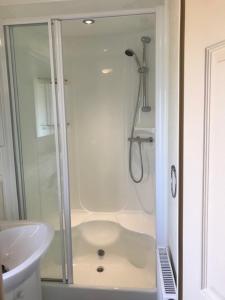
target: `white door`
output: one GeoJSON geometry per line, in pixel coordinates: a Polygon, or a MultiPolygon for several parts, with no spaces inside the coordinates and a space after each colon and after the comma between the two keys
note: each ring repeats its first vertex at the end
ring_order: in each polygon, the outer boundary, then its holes
{"type": "Polygon", "coordinates": [[[220,300],[225,299],[225,0],[186,0],[185,36],[184,110],[184,189],[183,240],[183,300],[220,300]]]}

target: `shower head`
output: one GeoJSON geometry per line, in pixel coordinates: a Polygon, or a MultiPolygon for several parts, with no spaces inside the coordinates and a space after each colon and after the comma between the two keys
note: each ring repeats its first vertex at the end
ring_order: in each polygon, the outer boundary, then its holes
{"type": "Polygon", "coordinates": [[[151,38],[148,36],[145,36],[141,37],[141,39],[142,43],[147,44],[145,43],[150,43],[151,42],[151,38]]]}
{"type": "Polygon", "coordinates": [[[134,56],[135,54],[133,50],[131,49],[127,49],[126,51],[125,49],[125,54],[128,56],[134,56]]]}
{"type": "Polygon", "coordinates": [[[138,68],[141,68],[141,65],[139,60],[135,52],[131,49],[127,49],[126,51],[125,49],[125,54],[130,57],[133,56],[138,66],[138,68]]]}

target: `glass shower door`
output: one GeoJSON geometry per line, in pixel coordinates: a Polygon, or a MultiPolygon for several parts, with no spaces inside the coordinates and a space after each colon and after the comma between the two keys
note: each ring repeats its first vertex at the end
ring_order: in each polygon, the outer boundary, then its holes
{"type": "Polygon", "coordinates": [[[51,27],[45,24],[10,26],[6,28],[8,60],[13,127],[15,153],[18,189],[18,195],[20,206],[20,217],[31,221],[46,222],[52,225],[55,232],[55,236],[47,254],[42,262],[41,269],[41,274],[42,278],[64,281],[68,280],[65,264],[65,247],[64,238],[65,232],[62,212],[63,208],[61,193],[60,157],[58,139],[58,125],[55,92],[57,85],[57,81],[54,73],[53,66],[51,27]]]}
{"type": "Polygon", "coordinates": [[[73,260],[74,281],[77,285],[96,286],[111,288],[156,288],[155,195],[155,143],[141,143],[141,158],[137,142],[133,148],[132,161],[135,177],[140,177],[141,165],[140,161],[143,156],[143,181],[138,185],[131,180],[129,173],[129,143],[135,111],[138,115],[134,130],[135,136],[144,139],[154,136],[155,127],[155,14],[145,15],[120,16],[96,18],[90,21],[80,19],[72,20],[62,20],[62,36],[64,72],[60,76],[67,81],[69,86],[68,95],[65,102],[67,110],[67,127],[69,158],[71,216],[72,224],[73,260]],[[151,108],[143,107],[138,95],[140,76],[140,71],[134,58],[126,55],[127,51],[135,54],[144,66],[142,59],[145,48],[148,77],[145,76],[148,94],[147,101],[151,108]],[[143,41],[148,41],[148,45],[143,46],[143,41]]]}

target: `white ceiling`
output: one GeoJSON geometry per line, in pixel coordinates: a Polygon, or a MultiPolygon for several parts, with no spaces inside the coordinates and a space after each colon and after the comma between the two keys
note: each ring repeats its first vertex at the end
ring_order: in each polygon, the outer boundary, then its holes
{"type": "Polygon", "coordinates": [[[58,2],[62,2],[69,1],[71,0],[0,0],[0,6],[4,6],[17,5],[29,4],[40,3],[38,4],[43,3],[58,2]]]}
{"type": "Polygon", "coordinates": [[[98,36],[101,35],[115,35],[127,33],[136,34],[137,33],[148,31],[154,32],[155,26],[155,14],[149,14],[145,15],[137,15],[125,17],[115,17],[99,18],[95,19],[95,23],[91,25],[87,25],[83,24],[82,20],[78,20],[62,21],[62,31],[64,36],[71,37],[71,36],[76,37],[98,36]]]}
{"type": "MultiPolygon", "coordinates": [[[[155,14],[146,14],[144,15],[138,15],[118,17],[96,18],[94,24],[90,25],[86,25],[80,20],[66,20],[62,21],[62,37],[71,39],[72,38],[83,38],[90,37],[94,38],[98,36],[104,36],[110,38],[114,36],[122,35],[125,39],[126,35],[127,34],[137,35],[147,33],[145,34],[150,34],[153,39],[155,34],[155,14]]],[[[31,45],[34,43],[36,46],[36,41],[44,41],[43,44],[48,43],[48,32],[47,25],[32,25],[30,26],[17,26],[14,28],[14,32],[17,38],[17,44],[27,47],[27,45],[31,45]]]]}
{"type": "Polygon", "coordinates": [[[36,17],[53,16],[57,16],[67,14],[84,14],[100,12],[121,10],[138,9],[152,8],[163,4],[165,0],[0,0],[0,18],[4,19],[7,18],[15,18],[36,17]]]}

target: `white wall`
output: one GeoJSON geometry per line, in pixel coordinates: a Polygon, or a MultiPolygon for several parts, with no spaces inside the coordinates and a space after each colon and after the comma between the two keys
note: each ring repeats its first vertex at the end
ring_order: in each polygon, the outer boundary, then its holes
{"type": "MultiPolygon", "coordinates": [[[[109,34],[93,37],[67,38],[68,49],[63,49],[69,53],[65,57],[65,78],[68,79],[67,90],[68,94],[67,99],[69,104],[68,115],[70,143],[71,159],[70,164],[71,186],[71,208],[80,208],[84,207],[90,210],[105,211],[117,211],[125,208],[129,210],[143,210],[142,206],[149,212],[154,212],[155,193],[154,144],[144,146],[145,181],[139,185],[133,184],[130,179],[128,172],[128,140],[137,95],[138,83],[138,77],[137,68],[133,59],[124,54],[125,49],[132,48],[141,56],[141,35],[151,35],[152,41],[148,47],[150,72],[149,101],[153,111],[149,113],[140,113],[138,124],[140,128],[146,127],[152,129],[154,136],[155,110],[154,106],[155,66],[155,36],[154,27],[147,31],[143,30],[139,33],[109,34]],[[112,67],[113,73],[105,75],[101,73],[102,68],[112,67]],[[105,53],[103,49],[109,49],[105,53]]],[[[21,131],[28,218],[39,220],[50,220],[57,212],[56,166],[55,161],[54,136],[37,137],[35,116],[34,81],[38,78],[49,78],[50,74],[46,28],[33,26],[29,27],[16,27],[14,31],[15,38],[19,101],[21,131]]]]}
{"type": "MultiPolygon", "coordinates": [[[[118,211],[123,209],[134,210],[143,210],[138,200],[138,197],[146,210],[152,213],[154,209],[155,195],[154,145],[144,145],[144,156],[145,174],[144,182],[140,184],[134,184],[129,177],[128,168],[128,142],[135,103],[137,98],[138,78],[137,68],[134,59],[125,55],[124,51],[128,48],[134,49],[141,58],[141,36],[146,34],[152,36],[152,42],[148,47],[150,70],[149,102],[153,110],[149,113],[140,113],[138,124],[140,128],[155,129],[155,100],[154,95],[155,75],[155,37],[154,27],[147,31],[131,33],[129,27],[127,32],[115,34],[111,33],[99,34],[82,37],[82,30],[79,37],[66,36],[68,25],[63,32],[64,64],[65,76],[69,83],[69,95],[67,99],[69,113],[68,117],[70,125],[68,129],[69,136],[71,189],[71,208],[83,208],[93,211],[118,211]],[[112,74],[102,74],[101,69],[112,68],[112,74]]],[[[135,164],[137,176],[139,173],[139,164],[135,164]]],[[[101,25],[107,27],[107,18],[101,25]]],[[[85,36],[87,30],[84,26],[83,32],[85,36]]],[[[150,135],[146,131],[139,134],[150,135]]],[[[76,27],[76,21],[70,25],[76,27]]],[[[133,16],[134,21],[140,17],[133,16]]],[[[134,147],[135,156],[138,157],[134,147]]],[[[97,25],[98,19],[93,26],[97,25]]]]}
{"type": "Polygon", "coordinates": [[[177,194],[175,198],[172,197],[171,190],[171,166],[175,165],[177,172],[177,180],[179,177],[179,166],[178,162],[179,150],[179,53],[180,31],[180,0],[167,0],[166,7],[168,16],[167,25],[168,34],[167,38],[168,44],[168,110],[168,243],[171,253],[175,271],[178,272],[178,200],[178,187],[177,190],[177,194]]]}

